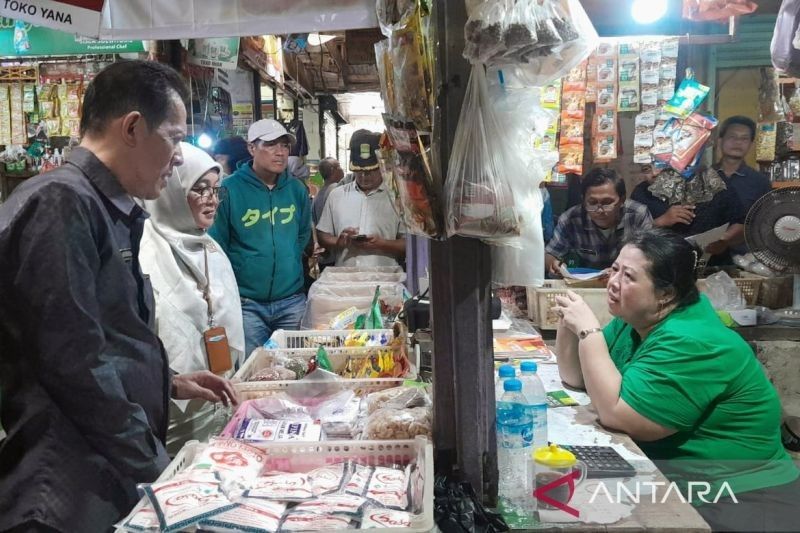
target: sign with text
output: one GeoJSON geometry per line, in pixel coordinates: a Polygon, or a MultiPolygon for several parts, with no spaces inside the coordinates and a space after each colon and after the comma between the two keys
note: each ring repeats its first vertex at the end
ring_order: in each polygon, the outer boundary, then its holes
{"type": "Polygon", "coordinates": [[[140,40],[134,41],[117,41],[97,40],[43,27],[35,26],[26,22],[17,23],[12,19],[0,17],[0,57],[15,56],[46,56],[126,53],[142,52],[146,51],[144,42],[140,40]]]}
{"type": "Polygon", "coordinates": [[[0,16],[17,19],[70,33],[94,37],[99,35],[101,16],[105,0],[0,0],[0,16]]]}
{"type": "Polygon", "coordinates": [[[190,40],[188,46],[188,61],[194,64],[206,67],[232,69],[236,69],[238,65],[239,47],[240,40],[237,36],[233,38],[217,38],[195,39],[190,40]]]}

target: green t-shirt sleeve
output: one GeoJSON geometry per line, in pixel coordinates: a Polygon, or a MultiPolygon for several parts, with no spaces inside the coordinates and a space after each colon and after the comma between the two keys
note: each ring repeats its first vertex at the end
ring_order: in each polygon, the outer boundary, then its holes
{"type": "Polygon", "coordinates": [[[618,360],[619,349],[615,350],[614,348],[619,341],[619,338],[626,326],[626,324],[619,318],[615,317],[612,321],[603,328],[603,334],[612,360],[617,368],[622,367],[622,362],[618,360]]]}
{"type": "Polygon", "coordinates": [[[648,343],[640,349],[635,358],[625,369],[622,375],[620,396],[630,407],[643,416],[665,427],[681,431],[692,430],[707,414],[709,409],[713,409],[713,402],[723,390],[724,384],[716,382],[700,367],[692,363],[696,353],[683,339],[660,338],[657,342],[648,343]]]}

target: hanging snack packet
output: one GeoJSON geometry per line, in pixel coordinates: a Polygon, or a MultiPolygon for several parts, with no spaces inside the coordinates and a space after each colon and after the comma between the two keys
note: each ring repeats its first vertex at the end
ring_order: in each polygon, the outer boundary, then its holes
{"type": "Polygon", "coordinates": [[[190,468],[191,471],[200,470],[206,470],[243,479],[252,479],[258,476],[266,461],[267,454],[259,449],[231,438],[212,438],[200,455],[190,468]]]}
{"type": "Polygon", "coordinates": [[[369,481],[373,473],[374,469],[368,466],[356,464],[351,464],[349,469],[351,473],[350,479],[349,479],[344,488],[345,493],[360,496],[364,496],[366,492],[369,481]]]}
{"type": "Polygon", "coordinates": [[[160,530],[164,532],[178,531],[191,526],[202,520],[231,509],[235,505],[225,496],[220,487],[220,478],[216,472],[188,471],[167,481],[150,485],[144,487],[144,491],[158,517],[160,530]]]}
{"type": "Polygon", "coordinates": [[[664,107],[664,111],[673,115],[681,119],[685,119],[698,109],[708,95],[710,88],[699,83],[695,80],[690,78],[685,78],[673,97],[664,107]]]}
{"type": "Polygon", "coordinates": [[[597,67],[597,79],[598,83],[613,83],[617,78],[617,58],[612,59],[606,59],[599,63],[597,67]]]}
{"type": "Polygon", "coordinates": [[[249,533],[273,533],[278,531],[281,519],[287,506],[283,503],[254,498],[242,498],[231,509],[207,519],[202,520],[199,524],[199,528],[203,531],[216,532],[222,533],[247,531],[249,533]]]}
{"type": "Polygon", "coordinates": [[[716,126],[717,122],[713,117],[708,117],[695,113],[684,121],[681,127],[673,135],[673,152],[670,161],[670,166],[679,172],[685,171],[695,160],[697,156],[704,146],[711,134],[711,130],[716,126]]]}
{"type": "Polygon", "coordinates": [[[413,517],[411,513],[377,507],[370,507],[365,510],[363,514],[360,529],[393,528],[410,528],[413,517]]]}
{"type": "Polygon", "coordinates": [[[583,174],[583,164],[584,148],[582,144],[580,145],[569,144],[561,147],[559,151],[559,156],[560,158],[557,167],[558,172],[565,174],[571,173],[578,174],[583,174]]]}
{"type": "Polygon", "coordinates": [[[583,120],[585,117],[585,91],[567,91],[565,90],[562,95],[562,118],[569,119],[583,120]]]}
{"type": "Polygon", "coordinates": [[[410,466],[403,468],[397,468],[376,467],[374,472],[369,481],[366,494],[366,498],[386,508],[400,510],[406,510],[409,506],[408,490],[410,466]]]}
{"type": "Polygon", "coordinates": [[[307,473],[313,494],[316,496],[324,495],[342,490],[346,479],[347,467],[347,463],[335,463],[337,464],[326,465],[313,470],[307,473]]]}
{"type": "Polygon", "coordinates": [[[600,135],[595,140],[595,161],[610,161],[617,158],[617,135],[600,135]]]}
{"type": "Polygon", "coordinates": [[[595,121],[595,134],[616,134],[617,130],[617,115],[616,111],[608,109],[610,110],[597,110],[595,121]]]}
{"type": "Polygon", "coordinates": [[[659,98],[659,86],[654,84],[643,84],[641,88],[642,90],[641,97],[642,109],[645,111],[655,110],[658,106],[659,98]]]}
{"type": "Polygon", "coordinates": [[[617,88],[615,84],[611,83],[603,83],[598,85],[597,102],[597,109],[612,109],[616,110],[617,92],[617,88]]]}
{"type": "Polygon", "coordinates": [[[255,479],[249,486],[243,495],[249,498],[258,498],[279,501],[302,501],[310,499],[314,497],[311,483],[306,474],[302,473],[274,472],[269,472],[268,474],[255,479]]]}
{"type": "Polygon", "coordinates": [[[618,111],[623,112],[638,112],[640,108],[640,87],[638,82],[620,83],[618,103],[618,111]]]}

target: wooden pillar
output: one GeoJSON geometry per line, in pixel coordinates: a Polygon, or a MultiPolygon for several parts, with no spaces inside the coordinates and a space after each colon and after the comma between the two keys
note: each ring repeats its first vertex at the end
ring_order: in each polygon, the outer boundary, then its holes
{"type": "MultiPolygon", "coordinates": [[[[494,401],[494,378],[490,308],[491,257],[489,247],[478,240],[456,237],[443,242],[432,242],[430,252],[431,315],[434,346],[433,367],[435,404],[434,411],[435,443],[437,450],[437,469],[444,472],[450,467],[465,481],[470,482],[480,497],[488,503],[494,503],[497,493],[497,472],[494,401]]],[[[437,100],[437,134],[440,141],[439,154],[443,170],[447,167],[470,70],[470,64],[462,57],[466,12],[463,2],[458,0],[435,0],[435,15],[439,38],[437,66],[440,72],[441,85],[437,100]]]]}

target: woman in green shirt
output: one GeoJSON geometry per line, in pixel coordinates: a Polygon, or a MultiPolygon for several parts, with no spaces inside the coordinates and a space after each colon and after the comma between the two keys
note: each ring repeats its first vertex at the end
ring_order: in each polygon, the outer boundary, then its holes
{"type": "Polygon", "coordinates": [[[609,308],[615,319],[603,329],[587,304],[575,292],[557,300],[556,313],[561,316],[556,343],[560,376],[567,385],[586,389],[604,426],[629,434],[670,479],[684,488],[689,481],[710,483],[712,489],[706,500],[712,501],[726,482],[728,489],[716,503],[692,502],[715,531],[791,531],[800,526],[797,510],[800,493],[798,470],[780,444],[780,400],[746,342],[736,333],[723,325],[706,297],[697,292],[695,272],[699,253],[684,239],[668,230],[654,229],[637,235],[624,246],[612,267],[607,291],[609,308]]]}

